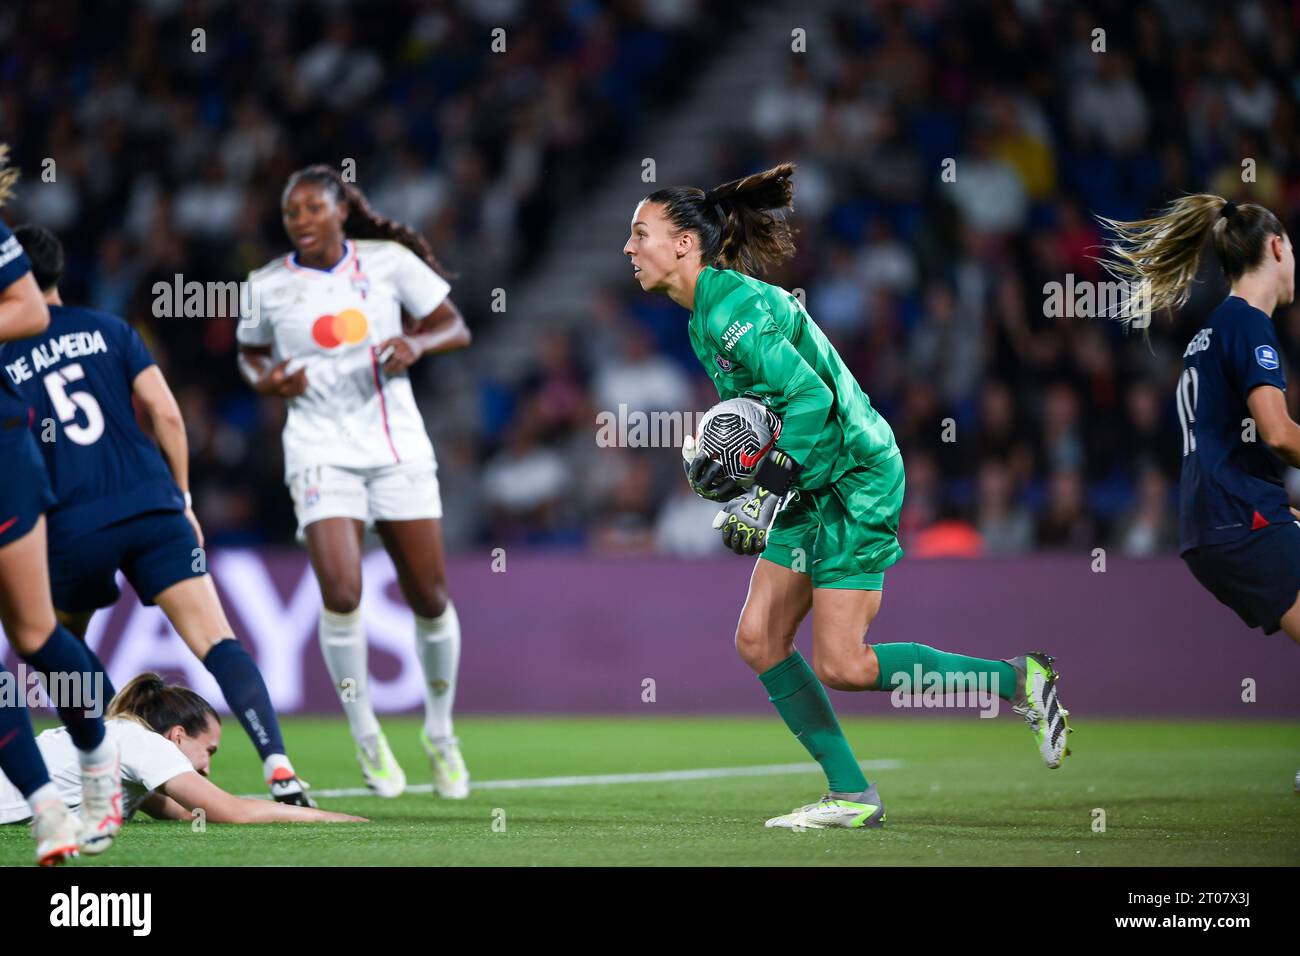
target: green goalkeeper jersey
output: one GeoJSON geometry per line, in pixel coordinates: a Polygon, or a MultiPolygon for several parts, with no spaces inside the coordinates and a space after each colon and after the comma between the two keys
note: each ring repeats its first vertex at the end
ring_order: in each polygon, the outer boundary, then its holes
{"type": "Polygon", "coordinates": [[[780,288],[738,272],[708,266],[698,276],[688,333],[695,353],[712,378],[722,400],[747,395],[765,402],[783,422],[777,446],[804,467],[794,486],[811,491],[837,481],[846,471],[886,460],[899,452],[891,427],[875,409],[830,342],[809,316],[796,296],[780,288]]]}

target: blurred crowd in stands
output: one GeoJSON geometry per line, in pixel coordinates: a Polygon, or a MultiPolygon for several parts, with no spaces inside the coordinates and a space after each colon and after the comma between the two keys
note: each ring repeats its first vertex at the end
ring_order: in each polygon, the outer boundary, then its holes
{"type": "MultiPolygon", "coordinates": [[[[631,283],[591,282],[589,312],[537,332],[532,366],[521,379],[501,379],[471,354],[493,335],[492,289],[525,281],[561,218],[582,215],[583,197],[634,142],[645,121],[680,108],[694,92],[688,77],[729,48],[763,5],[674,0],[607,3],[476,0],[371,4],[167,1],[86,5],[51,0],[0,13],[0,135],[25,173],[7,220],[41,222],[62,236],[70,258],[64,298],[127,316],[142,332],[175,387],[189,426],[195,506],[213,545],[290,542],[294,527],[277,440],[284,409],[254,396],[235,374],[234,316],[159,320],[150,311],[155,281],[236,279],[288,248],[278,219],[279,190],[290,170],[310,162],[356,160],[357,180],[378,211],[418,226],[457,277],[452,293],[477,336],[471,351],[428,359],[412,374],[438,450],[448,546],[454,550],[517,544],[698,555],[719,548],[711,505],[689,494],[675,450],[598,447],[598,413],[704,410],[717,398],[688,347],[683,310],[631,283]],[[491,52],[492,27],[507,28],[507,51],[491,52]]],[[[798,256],[763,279],[797,290],[897,435],[908,469],[903,538],[911,556],[1105,548],[1139,556],[1174,550],[1181,439],[1173,398],[1184,344],[1226,291],[1208,254],[1190,304],[1178,316],[1155,315],[1145,335],[1103,318],[1045,315],[1046,284],[1102,280],[1097,215],[1136,219],[1183,192],[1208,191],[1269,206],[1293,232],[1300,219],[1300,7],[1280,0],[1236,2],[860,2],[832,15],[834,49],[787,54],[739,111],[748,122],[711,145],[718,182],[793,159],[798,256]]],[[[1288,365],[1300,358],[1300,307],[1275,314],[1288,365]]]]}

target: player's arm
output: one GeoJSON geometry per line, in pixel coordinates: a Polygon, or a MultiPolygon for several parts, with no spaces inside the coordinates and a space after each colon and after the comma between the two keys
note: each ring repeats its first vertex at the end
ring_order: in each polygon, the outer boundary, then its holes
{"type": "Polygon", "coordinates": [[[194,528],[199,545],[203,547],[204,535],[191,506],[188,476],[188,441],[182,414],[170,388],[157,365],[149,365],[136,375],[132,384],[133,395],[143,409],[152,426],[154,436],[175,481],[186,500],[186,516],[194,528]]]}
{"type": "MultiPolygon", "coordinates": [[[[778,447],[771,449],[758,465],[750,490],[728,502],[714,519],[714,527],[721,530],[724,544],[738,555],[754,555],[765,550],[767,535],[781,501],[797,479],[809,488],[823,484],[828,464],[805,472],[804,467],[823,432],[834,402],[833,393],[781,332],[760,300],[754,297],[756,308],[739,311],[741,315],[754,316],[729,325],[715,336],[725,349],[752,371],[756,381],[781,388],[786,405],[778,447]],[[728,330],[743,329],[746,322],[752,322],[753,328],[728,335],[728,330]]],[[[695,463],[688,475],[694,481],[695,463]]]]}
{"type": "Polygon", "coordinates": [[[183,417],[171,390],[158,366],[152,365],[139,372],[132,383],[133,395],[151,423],[155,438],[174,478],[182,493],[188,493],[188,444],[183,417]]]}
{"type": "Polygon", "coordinates": [[[288,805],[269,800],[243,798],[228,793],[195,771],[180,774],[166,781],[160,788],[164,795],[185,811],[183,819],[191,819],[194,810],[202,808],[208,822],[240,824],[263,823],[284,823],[369,822],[364,818],[313,808],[288,805]]]}
{"type": "MultiPolygon", "coordinates": [[[[754,476],[754,484],[768,490],[779,500],[798,477],[822,433],[834,402],[834,394],[779,330],[760,297],[752,296],[736,308],[719,310],[719,317],[710,322],[709,335],[720,348],[751,370],[757,382],[780,387],[787,404],[778,445],[760,462],[754,476]]],[[[701,453],[687,464],[687,479],[696,493],[711,500],[732,501],[741,489],[723,473],[721,465],[701,453]]],[[[816,487],[824,482],[826,465],[803,476],[804,486],[816,487]]]]}
{"type": "Polygon", "coordinates": [[[740,363],[752,370],[756,380],[781,389],[786,402],[778,447],[790,461],[782,463],[778,455],[770,454],[760,465],[754,480],[782,496],[797,476],[803,486],[816,488],[824,483],[829,461],[816,472],[802,472],[814,448],[822,437],[834,403],[834,396],[829,387],[780,331],[765,309],[760,309],[753,320],[754,328],[735,339],[730,350],[740,363]]]}
{"type": "Polygon", "coordinates": [[[450,298],[446,298],[428,315],[412,323],[405,334],[387,340],[379,345],[379,355],[387,355],[383,365],[385,373],[391,375],[399,374],[424,355],[452,351],[467,347],[472,342],[472,336],[463,316],[450,298]]]}
{"type": "Polygon", "coordinates": [[[306,370],[304,365],[291,374],[287,370],[290,358],[277,363],[273,359],[271,346],[241,345],[238,350],[237,361],[240,374],[249,385],[260,394],[285,398],[293,398],[304,394],[307,389],[306,370]]]}
{"type": "Polygon", "coordinates": [[[288,367],[292,358],[276,363],[273,354],[273,311],[265,305],[263,286],[256,278],[257,272],[250,274],[247,281],[252,306],[241,309],[241,318],[236,330],[238,345],[237,366],[242,378],[259,394],[290,399],[303,395],[308,389],[305,364],[290,375],[288,367]]]}
{"type": "Polygon", "coordinates": [[[1248,408],[1255,421],[1259,437],[1277,456],[1290,466],[1300,468],[1300,427],[1291,418],[1287,408],[1284,391],[1272,385],[1259,385],[1251,390],[1247,398],[1248,408]]]}
{"type": "Polygon", "coordinates": [[[175,801],[165,795],[155,792],[146,797],[139,805],[139,809],[154,819],[165,820],[188,820],[193,819],[193,814],[175,801]]]}
{"type": "Polygon", "coordinates": [[[0,291],[0,341],[8,341],[38,334],[48,327],[50,319],[47,306],[36,282],[30,272],[26,272],[0,291]]]}

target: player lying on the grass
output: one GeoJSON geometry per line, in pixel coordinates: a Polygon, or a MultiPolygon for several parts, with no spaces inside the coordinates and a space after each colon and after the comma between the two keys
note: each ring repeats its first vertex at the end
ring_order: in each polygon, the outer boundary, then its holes
{"type": "MultiPolygon", "coordinates": [[[[138,809],[157,819],[192,820],[200,809],[206,821],[216,823],[314,823],[365,822],[365,818],[298,805],[231,795],[206,778],[221,741],[221,721],[212,706],[198,693],[182,686],[168,685],[155,673],[144,673],[131,680],[111,702],[105,723],[108,735],[120,747],[124,819],[129,819],[138,809]]],[[[46,730],[35,739],[49,768],[62,801],[74,809],[80,800],[81,770],[65,728],[46,730]]],[[[31,817],[26,802],[10,782],[0,775],[0,824],[21,822],[31,817]]]]}
{"type": "MultiPolygon", "coordinates": [[[[1180,484],[1180,554],[1198,581],[1251,628],[1262,628],[1266,635],[1282,630],[1300,644],[1300,525],[1285,488],[1285,467],[1300,467],[1300,429],[1288,412],[1282,354],[1271,318],[1273,311],[1295,301],[1294,249],[1287,233],[1273,212],[1257,204],[1237,204],[1210,193],[1180,197],[1154,218],[1127,223],[1098,217],[1113,234],[1107,266],[1111,273],[1130,281],[1149,283],[1151,312],[1185,305],[1207,237],[1231,288],[1188,344],[1175,396],[1184,443],[1180,484]],[[1255,430],[1242,426],[1253,419],[1255,430]]],[[[1300,772],[1294,784],[1300,793],[1300,772]]]]}
{"type": "Polygon", "coordinates": [[[283,436],[286,481],[322,596],[319,645],[346,715],[366,784],[381,797],[396,797],[405,790],[406,776],[387,743],[369,697],[367,637],[361,613],[363,534],[372,523],[395,567],[401,592],[413,613],[415,651],[424,674],[425,720],[419,737],[432,765],[435,793],[454,800],[469,796],[469,776],[454,733],[453,710],[461,643],[460,623],[447,587],[441,525],[442,508],[433,450],[407,372],[423,356],[467,347],[471,337],[427,240],[407,225],[376,215],[361,190],[329,166],[313,165],[292,173],[280,197],[283,226],[295,249],[249,275],[253,312],[239,324],[239,369],[259,394],[284,398],[288,407],[283,436]]]}
{"type": "Polygon", "coordinates": [[[1067,754],[1067,711],[1058,703],[1051,657],[1036,652],[1001,661],[969,657],[915,643],[867,644],[863,640],[881,605],[884,571],[903,555],[897,536],[904,486],[903,463],[890,426],[874,409],[840,357],[794,295],[750,276],[793,255],[792,229],[776,212],[792,205],[791,163],[712,188],[678,187],[657,190],[638,204],[624,251],[643,290],[662,293],[691,312],[687,331],[696,354],[724,399],[750,394],[764,402],[784,421],[778,444],[758,463],[753,487],[745,492],[703,452],[687,465],[690,484],[701,496],[726,503],[719,521],[726,545],[739,554],[760,554],[734,639],[742,659],[757,672],[780,716],[826,772],[829,792],[820,802],[766,822],[778,827],[879,826],[885,821],[885,809],[875,786],[867,781],[840,727],[822,683],[842,691],[889,691],[913,677],[916,666],[929,678],[975,674],[1026,719],[1047,767],[1056,768],[1067,754]],[[796,630],[811,608],[813,615],[813,667],[793,647],[796,630]],[[793,491],[793,500],[778,512],[778,503],[793,491]]]}
{"type": "Polygon", "coordinates": [[[93,613],[119,599],[115,573],[121,568],[145,605],[159,605],[183,640],[211,673],[259,754],[272,795],[281,802],[312,805],[287,756],[275,709],[254,659],[234,636],[202,555],[203,534],[190,506],[186,428],[170,387],[138,334],[121,318],[93,310],[63,305],[58,288],[65,264],[59,239],[43,228],[26,224],[15,231],[27,252],[51,317],[48,330],[0,347],[0,365],[24,370],[16,387],[35,412],[36,425],[48,439],[38,443],[54,487],[54,503],[48,512],[50,585],[59,620],[83,639],[93,613]],[[140,428],[132,399],[138,402],[152,426],[158,445],[140,428]]]}
{"type": "MultiPolygon", "coordinates": [[[[33,815],[37,863],[53,866],[80,852],[98,854],[110,847],[120,824],[121,783],[115,744],[106,732],[102,715],[109,691],[101,667],[85,647],[57,621],[51,601],[47,570],[45,510],[51,502],[49,480],[29,426],[29,409],[16,390],[9,374],[0,373],[0,458],[7,472],[0,484],[0,625],[22,660],[44,674],[81,675],[82,700],[54,700],[73,749],[72,760],[82,768],[79,816],[69,814],[57,792],[35,741],[25,700],[0,705],[0,772],[8,776],[23,803],[33,815]]],[[[37,333],[48,325],[49,315],[19,241],[0,220],[0,342],[37,333]]],[[[8,147],[0,143],[0,206],[9,195],[17,172],[4,168],[8,147]]]]}

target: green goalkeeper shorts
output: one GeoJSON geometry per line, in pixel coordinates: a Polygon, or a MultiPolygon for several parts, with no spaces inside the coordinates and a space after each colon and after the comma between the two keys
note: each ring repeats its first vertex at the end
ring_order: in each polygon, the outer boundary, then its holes
{"type": "Polygon", "coordinates": [[[884,570],[899,560],[904,553],[898,539],[899,519],[904,494],[905,478],[901,453],[869,467],[859,467],[846,472],[837,482],[814,493],[802,491],[777,514],[761,558],[810,576],[815,588],[882,590],[884,570]]]}

